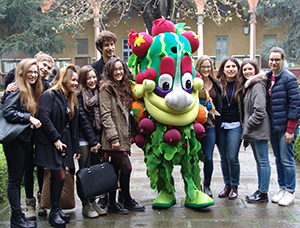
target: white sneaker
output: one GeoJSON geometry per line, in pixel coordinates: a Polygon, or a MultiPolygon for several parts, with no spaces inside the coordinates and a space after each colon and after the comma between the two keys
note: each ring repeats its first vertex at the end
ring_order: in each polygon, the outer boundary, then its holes
{"type": "Polygon", "coordinates": [[[99,216],[99,214],[95,210],[92,205],[93,204],[89,203],[85,205],[82,208],[82,214],[86,216],[87,217],[91,218],[95,218],[99,216]]]}
{"type": "Polygon", "coordinates": [[[273,203],[278,203],[283,197],[286,191],[284,190],[286,189],[279,189],[276,194],[271,200],[273,203]]]}
{"type": "Polygon", "coordinates": [[[295,195],[294,193],[291,193],[287,191],[286,192],[282,198],[278,203],[278,205],[283,206],[288,206],[294,203],[294,199],[295,195]]]}
{"type": "Polygon", "coordinates": [[[101,208],[98,204],[97,202],[96,204],[95,200],[92,204],[93,209],[100,215],[103,215],[107,213],[107,211],[106,210],[101,208]]]}

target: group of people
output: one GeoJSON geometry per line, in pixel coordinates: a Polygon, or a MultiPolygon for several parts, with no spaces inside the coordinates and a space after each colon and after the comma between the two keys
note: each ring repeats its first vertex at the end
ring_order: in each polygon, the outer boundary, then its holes
{"type": "Polygon", "coordinates": [[[61,210],[60,200],[66,174],[67,167],[73,175],[75,171],[74,159],[78,159],[80,169],[86,166],[89,151],[93,153],[90,157],[92,165],[102,162],[94,155],[101,152],[103,160],[109,159],[119,177],[119,202],[116,202],[116,190],[109,192],[107,206],[93,199],[82,202],[82,213],[89,218],[97,217],[108,212],[122,214],[129,214],[128,210],[139,211],[144,211],[145,207],[134,200],[130,194],[130,176],[132,168],[129,158],[131,144],[133,140],[131,135],[132,124],[131,115],[129,115],[132,99],[132,94],[129,81],[132,77],[125,62],[114,56],[116,37],[112,32],[104,31],[97,37],[96,48],[102,53],[101,66],[95,69],[91,66],[78,67],[72,64],[60,69],[50,84],[46,78],[54,63],[52,58],[47,54],[40,52],[35,57],[22,60],[14,71],[8,74],[6,91],[2,99],[3,116],[11,123],[31,123],[32,127],[26,128],[12,143],[3,145],[8,167],[8,181],[7,192],[11,208],[11,227],[31,228],[36,226],[34,187],[33,170],[36,165],[38,169],[38,177],[39,189],[38,193],[39,205],[38,212],[40,216],[47,215],[47,211],[40,206],[40,195],[42,194],[43,176],[44,167],[51,170],[50,189],[51,206],[49,216],[49,223],[54,227],[65,227],[71,218],[61,210]],[[20,205],[20,186],[24,174],[27,214],[23,214],[20,205]],[[102,71],[100,76],[97,71],[102,71]]]}
{"type": "Polygon", "coordinates": [[[254,59],[245,59],[240,66],[236,59],[229,56],[222,61],[216,77],[212,68],[212,62],[210,58],[204,55],[197,60],[196,67],[204,82],[204,89],[208,91],[210,101],[215,107],[215,118],[209,113],[207,124],[205,122],[206,136],[201,139],[203,152],[205,156],[203,190],[207,194],[212,197],[212,193],[210,187],[213,170],[213,155],[214,145],[217,144],[221,160],[221,167],[225,186],[218,195],[219,198],[237,199],[238,195],[238,189],[240,174],[239,149],[243,139],[244,147],[251,145],[257,166],[258,188],[252,195],[246,196],[246,201],[250,203],[257,203],[268,202],[268,195],[270,176],[270,167],[268,155],[268,142],[270,141],[276,160],[279,189],[271,201],[282,206],[288,206],[294,202],[295,193],[296,172],[293,149],[294,143],[299,131],[300,103],[299,89],[296,77],[290,71],[283,68],[286,55],[283,49],[279,47],[273,47],[269,52],[268,59],[270,71],[266,73],[259,70],[258,65],[254,59]]]}
{"type": "MultiPolygon", "coordinates": [[[[52,57],[40,51],[33,59],[23,59],[14,71],[10,73],[5,95],[2,100],[4,117],[11,123],[31,123],[33,127],[25,129],[11,144],[3,145],[8,167],[8,182],[7,191],[11,209],[11,227],[36,228],[36,224],[33,170],[36,165],[39,187],[38,202],[42,193],[44,167],[51,170],[50,188],[51,204],[49,223],[55,227],[65,227],[70,220],[69,215],[64,214],[60,206],[60,199],[66,173],[67,166],[71,173],[75,173],[74,159],[78,159],[80,169],[85,167],[89,156],[91,164],[96,164],[107,159],[111,162],[119,179],[119,197],[116,201],[116,190],[96,202],[96,198],[82,202],[82,213],[90,219],[109,212],[128,215],[128,210],[142,211],[146,208],[134,200],[130,194],[130,176],[132,169],[129,157],[131,144],[135,133],[130,108],[133,100],[130,82],[132,76],[125,62],[114,56],[116,37],[113,33],[106,31],[100,33],[96,41],[96,47],[102,54],[101,59],[92,64],[80,68],[72,64],[60,69],[50,83],[45,79],[54,64],[52,57]],[[20,185],[24,174],[27,210],[26,216],[22,213],[20,205],[20,185]],[[95,154],[101,152],[101,159],[95,154]]],[[[213,157],[214,145],[217,144],[220,153],[222,170],[225,187],[219,194],[220,198],[237,199],[240,174],[239,149],[243,139],[245,146],[251,145],[257,165],[258,187],[254,194],[246,197],[246,201],[251,203],[268,202],[268,192],[270,176],[270,166],[268,156],[268,141],[271,141],[276,160],[279,188],[277,194],[272,198],[272,202],[287,206],[294,202],[295,180],[295,163],[293,157],[293,145],[299,130],[298,126],[300,99],[296,77],[289,71],[282,68],[286,56],[282,48],[274,47],[269,52],[269,65],[271,69],[268,73],[260,72],[256,61],[248,58],[240,65],[234,57],[226,57],[222,62],[216,76],[214,73],[211,59],[205,55],[200,57],[194,66],[200,73],[204,83],[204,90],[214,107],[215,113],[210,113],[205,124],[206,136],[201,139],[202,149],[205,156],[203,190],[207,194],[212,197],[211,184],[213,169],[213,157]]],[[[47,211],[39,205],[38,212],[39,216],[47,215],[47,211]]]]}

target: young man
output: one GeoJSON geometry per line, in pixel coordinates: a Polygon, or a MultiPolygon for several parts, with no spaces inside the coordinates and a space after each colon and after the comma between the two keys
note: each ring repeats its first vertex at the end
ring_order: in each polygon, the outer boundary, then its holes
{"type": "Polygon", "coordinates": [[[272,70],[267,73],[268,79],[267,91],[268,99],[268,110],[271,118],[272,126],[271,143],[276,160],[279,189],[276,194],[272,199],[272,202],[282,206],[287,206],[293,204],[296,180],[296,170],[293,151],[294,143],[299,131],[298,122],[300,115],[300,98],[297,80],[295,75],[288,70],[284,69],[283,66],[285,58],[285,51],[279,47],[272,47],[269,53],[269,66],[272,70]]]}
{"type": "Polygon", "coordinates": [[[101,75],[103,71],[103,69],[106,63],[110,58],[114,57],[115,45],[117,38],[115,34],[109,31],[104,31],[100,33],[95,41],[96,48],[101,54],[102,55],[100,59],[90,65],[96,70],[98,79],[100,80],[101,79],[101,75]]]}

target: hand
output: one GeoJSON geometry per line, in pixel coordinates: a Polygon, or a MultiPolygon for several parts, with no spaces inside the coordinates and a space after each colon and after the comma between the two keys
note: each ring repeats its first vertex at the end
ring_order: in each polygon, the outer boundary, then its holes
{"type": "Polygon", "coordinates": [[[112,149],[115,150],[119,150],[120,148],[120,143],[118,142],[114,143],[112,143],[112,149]]]}
{"type": "Polygon", "coordinates": [[[80,158],[81,154],[75,153],[73,156],[74,159],[78,160],[80,158]]]}
{"type": "Polygon", "coordinates": [[[42,124],[41,124],[40,120],[34,117],[33,118],[31,115],[29,120],[33,125],[36,129],[40,128],[42,124]]]}
{"type": "Polygon", "coordinates": [[[96,143],[98,144],[93,147],[91,147],[91,152],[97,153],[101,146],[101,144],[100,143],[96,143]]]}
{"type": "Polygon", "coordinates": [[[290,133],[286,132],[285,135],[285,140],[287,144],[290,144],[294,139],[294,133],[290,133]]]}
{"type": "Polygon", "coordinates": [[[17,87],[15,82],[8,84],[8,86],[6,88],[6,92],[13,92],[17,90],[17,87]]]}
{"type": "Polygon", "coordinates": [[[57,150],[62,151],[64,146],[65,149],[66,147],[67,149],[67,145],[61,142],[59,138],[54,144],[57,150]]]}

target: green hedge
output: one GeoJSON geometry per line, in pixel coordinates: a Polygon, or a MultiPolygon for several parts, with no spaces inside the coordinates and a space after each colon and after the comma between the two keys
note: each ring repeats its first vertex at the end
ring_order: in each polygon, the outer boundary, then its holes
{"type": "Polygon", "coordinates": [[[6,160],[2,146],[2,144],[0,144],[0,204],[7,202],[7,178],[8,180],[7,165],[6,160]]]}
{"type": "Polygon", "coordinates": [[[296,159],[296,160],[300,161],[300,133],[296,139],[294,146],[294,155],[296,159]]]}

